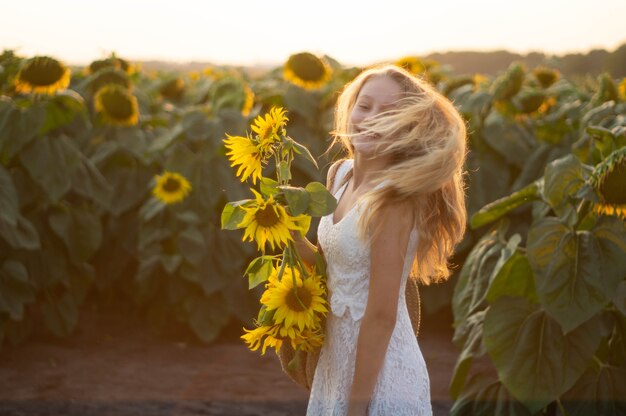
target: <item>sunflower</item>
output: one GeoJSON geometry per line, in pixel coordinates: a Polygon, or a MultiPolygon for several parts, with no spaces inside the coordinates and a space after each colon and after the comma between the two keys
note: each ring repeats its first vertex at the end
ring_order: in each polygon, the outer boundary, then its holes
{"type": "Polygon", "coordinates": [[[324,298],[325,290],[321,276],[311,273],[309,277],[302,279],[298,270],[290,267],[285,267],[281,279],[277,279],[278,269],[269,277],[266,289],[261,298],[260,302],[266,306],[268,311],[275,310],[274,319],[275,323],[282,324],[287,328],[297,325],[298,329],[303,332],[305,328],[313,329],[319,326],[320,322],[316,312],[324,313],[328,311],[325,306],[326,302],[324,298]],[[297,287],[294,290],[294,279],[297,287]]]}
{"type": "Polygon", "coordinates": [[[96,92],[94,99],[96,111],[101,114],[106,123],[123,126],[128,126],[137,125],[139,118],[139,114],[137,98],[125,88],[116,84],[110,84],[103,87],[96,92]]]}
{"type": "Polygon", "coordinates": [[[254,102],[255,95],[251,88],[247,85],[244,85],[244,93],[245,97],[241,112],[243,116],[247,117],[252,109],[254,102]]]}
{"type": "Polygon", "coordinates": [[[325,59],[316,56],[307,52],[302,52],[290,56],[284,66],[283,73],[284,79],[305,89],[311,90],[320,88],[330,80],[332,73],[332,69],[325,59]]]}
{"type": "Polygon", "coordinates": [[[180,174],[175,172],[166,171],[161,175],[156,175],[155,180],[156,184],[153,188],[152,195],[166,204],[172,204],[181,201],[186,198],[192,188],[191,184],[185,177],[180,174]]]}
{"type": "Polygon", "coordinates": [[[100,60],[96,60],[90,63],[88,67],[87,67],[85,72],[93,74],[103,68],[112,68],[119,69],[130,75],[136,71],[136,68],[130,63],[124,59],[117,57],[113,54],[111,57],[100,60]]]}
{"type": "Polygon", "coordinates": [[[256,351],[263,344],[262,355],[264,355],[267,347],[272,346],[279,350],[282,344],[282,339],[277,338],[279,330],[279,325],[274,325],[272,326],[260,326],[252,330],[249,330],[244,327],[245,334],[240,337],[242,339],[248,344],[248,348],[252,351],[256,351]]]}
{"type": "Polygon", "coordinates": [[[256,241],[259,249],[264,252],[266,243],[269,242],[272,248],[284,246],[291,240],[290,230],[296,230],[306,234],[310,225],[311,217],[303,214],[295,217],[288,214],[283,206],[277,203],[271,195],[268,199],[264,199],[262,195],[253,189],[250,190],[257,196],[254,201],[247,206],[241,206],[245,213],[243,220],[238,225],[239,228],[245,228],[243,240],[256,241]]]}
{"type": "Polygon", "coordinates": [[[322,345],[324,338],[324,334],[320,331],[314,331],[307,329],[303,331],[298,331],[296,327],[287,328],[279,324],[268,326],[260,326],[254,329],[249,330],[244,327],[245,334],[239,337],[245,341],[251,351],[255,351],[262,346],[262,350],[261,355],[265,354],[267,347],[272,347],[278,352],[281,348],[284,342],[288,342],[292,346],[294,350],[299,346],[301,350],[308,351],[312,351],[322,345]]]}
{"type": "Polygon", "coordinates": [[[418,74],[425,71],[426,67],[422,61],[418,58],[413,56],[408,56],[401,58],[394,63],[394,65],[401,67],[413,74],[418,74]]]}
{"type": "Polygon", "coordinates": [[[475,73],[472,78],[473,78],[474,90],[475,91],[481,88],[489,85],[489,79],[484,75],[480,73],[475,73]]]}
{"type": "Polygon", "coordinates": [[[596,166],[589,180],[600,200],[599,203],[594,204],[594,211],[599,214],[614,215],[626,220],[626,146],[614,151],[605,159],[596,166]]]}
{"type": "Polygon", "coordinates": [[[17,92],[53,95],[56,91],[65,89],[69,86],[70,80],[70,70],[66,66],[56,59],[46,56],[36,56],[26,61],[17,74],[15,82],[15,89],[17,92]]]}
{"type": "Polygon", "coordinates": [[[490,87],[491,92],[495,101],[506,101],[513,97],[520,91],[526,75],[526,71],[524,65],[518,62],[513,62],[505,72],[496,78],[490,87]]]}
{"type": "Polygon", "coordinates": [[[620,95],[623,100],[626,100],[626,77],[622,79],[622,80],[618,86],[618,91],[620,95]]]}
{"type": "Polygon", "coordinates": [[[171,100],[179,100],[182,96],[185,90],[186,86],[184,81],[181,77],[175,77],[164,82],[161,86],[159,90],[160,94],[164,97],[171,100]]]}
{"type": "Polygon", "coordinates": [[[285,134],[283,130],[288,119],[285,115],[285,110],[281,107],[274,107],[265,115],[265,119],[262,114],[256,117],[251,128],[256,135],[261,151],[266,152],[270,151],[272,145],[280,140],[280,136],[285,134]]]}
{"type": "Polygon", "coordinates": [[[231,161],[231,166],[240,165],[236,174],[240,179],[242,183],[250,176],[254,185],[257,180],[261,178],[262,169],[265,158],[264,154],[249,136],[245,137],[239,136],[231,136],[226,133],[227,139],[224,140],[225,146],[229,151],[226,154],[231,161]]]}
{"type": "Polygon", "coordinates": [[[560,72],[554,69],[542,66],[537,66],[539,67],[534,68],[532,72],[534,76],[540,84],[543,89],[547,88],[556,82],[560,77],[560,72]]]}
{"type": "Polygon", "coordinates": [[[89,87],[91,91],[95,93],[103,87],[109,84],[116,84],[121,86],[127,89],[131,89],[131,82],[129,79],[127,74],[123,70],[113,67],[104,67],[97,72],[94,77],[89,83],[89,87]]]}

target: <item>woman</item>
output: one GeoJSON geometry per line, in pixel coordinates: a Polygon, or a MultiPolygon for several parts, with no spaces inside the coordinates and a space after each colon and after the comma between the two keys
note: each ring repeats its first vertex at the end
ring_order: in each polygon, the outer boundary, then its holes
{"type": "MultiPolygon", "coordinates": [[[[335,112],[334,141],[342,144],[349,156],[329,168],[328,187],[338,201],[335,212],[320,219],[318,230],[319,246],[327,262],[330,311],[326,321],[325,342],[321,349],[308,404],[307,415],[394,416],[432,414],[428,374],[424,360],[414,335],[404,297],[407,278],[415,278],[425,284],[446,279],[451,274],[446,261],[464,234],[466,222],[462,168],[466,157],[466,124],[450,101],[427,83],[399,67],[386,65],[367,69],[345,86],[338,100],[335,112]]],[[[316,249],[306,238],[295,236],[298,251],[305,261],[313,263],[316,249]]]]}

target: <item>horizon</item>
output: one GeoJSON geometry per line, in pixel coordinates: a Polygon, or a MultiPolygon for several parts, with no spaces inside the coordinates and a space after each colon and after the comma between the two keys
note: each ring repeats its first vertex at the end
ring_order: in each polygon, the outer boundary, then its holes
{"type": "Polygon", "coordinates": [[[48,55],[72,65],[81,66],[114,53],[127,60],[137,62],[155,61],[185,64],[200,62],[233,66],[271,66],[283,64],[291,54],[306,51],[319,55],[327,55],[345,65],[361,65],[397,59],[404,56],[425,56],[435,53],[505,51],[521,55],[535,52],[556,56],[601,49],[611,52],[626,41],[622,18],[626,13],[626,1],[598,0],[591,5],[586,2],[575,4],[562,0],[528,0],[516,9],[503,9],[501,3],[493,0],[481,0],[468,4],[447,0],[425,6],[393,0],[374,10],[353,1],[337,2],[322,0],[307,11],[305,20],[302,13],[285,0],[275,0],[270,6],[251,0],[216,4],[202,4],[187,0],[180,0],[175,4],[162,0],[138,0],[128,4],[120,0],[111,0],[105,3],[85,4],[62,0],[52,3],[35,0],[22,4],[11,3],[0,31],[1,47],[25,56],[48,55]],[[601,21],[590,33],[579,28],[601,21]]]}

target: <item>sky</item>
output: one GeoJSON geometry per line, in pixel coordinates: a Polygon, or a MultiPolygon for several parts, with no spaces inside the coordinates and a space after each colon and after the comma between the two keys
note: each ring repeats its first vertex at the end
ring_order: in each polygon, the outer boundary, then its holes
{"type": "Polygon", "coordinates": [[[550,54],[585,53],[592,49],[601,48],[611,51],[626,42],[626,0],[529,0],[517,2],[486,0],[461,1],[439,0],[434,1],[398,0],[371,1],[337,0],[238,0],[206,1],[196,0],[110,0],[106,1],[32,0],[23,2],[0,0],[3,17],[0,27],[0,49],[13,49],[20,56],[50,55],[71,65],[84,65],[113,53],[128,60],[159,60],[181,62],[201,61],[221,65],[282,64],[291,54],[304,51],[328,55],[345,65],[362,65],[399,58],[406,55],[426,55],[432,52],[506,50],[523,54],[534,51],[550,54]]]}

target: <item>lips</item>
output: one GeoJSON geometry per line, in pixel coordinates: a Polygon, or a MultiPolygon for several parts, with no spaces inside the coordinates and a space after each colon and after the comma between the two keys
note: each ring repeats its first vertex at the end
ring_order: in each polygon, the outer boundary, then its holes
{"type": "MultiPolygon", "coordinates": [[[[372,139],[378,139],[380,136],[380,134],[376,133],[369,133],[362,136],[364,137],[372,139]]],[[[356,133],[360,135],[365,130],[361,129],[355,129],[356,133]]]]}

